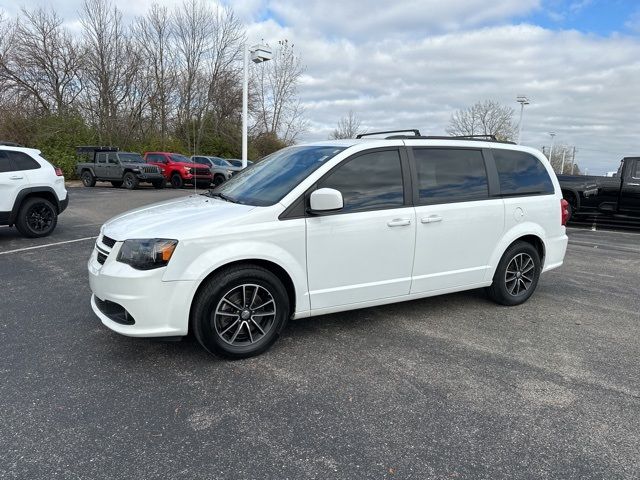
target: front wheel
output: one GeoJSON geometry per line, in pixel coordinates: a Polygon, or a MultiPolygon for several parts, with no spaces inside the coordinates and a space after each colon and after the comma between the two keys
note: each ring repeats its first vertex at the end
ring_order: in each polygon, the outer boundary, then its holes
{"type": "Polygon", "coordinates": [[[123,183],[126,189],[131,190],[135,189],[138,187],[139,181],[137,177],[131,172],[127,172],[124,176],[123,179],[123,183]]]}
{"type": "Polygon", "coordinates": [[[285,288],[276,275],[261,267],[249,265],[243,265],[223,270],[208,281],[201,290],[194,303],[192,322],[193,331],[200,344],[211,353],[224,357],[238,359],[257,355],[267,350],[277,339],[289,316],[289,299],[285,288]]]}
{"type": "Polygon", "coordinates": [[[180,188],[182,187],[184,182],[183,181],[179,173],[173,173],[170,179],[171,183],[171,184],[173,188],[180,188]]]}
{"type": "Polygon", "coordinates": [[[90,170],[84,170],[81,175],[81,180],[84,186],[87,187],[94,187],[96,183],[96,177],[94,177],[90,170]]]}
{"type": "Polygon", "coordinates": [[[217,174],[214,176],[213,183],[215,187],[216,187],[220,185],[225,182],[225,178],[223,175],[217,174]]]}
{"type": "Polygon", "coordinates": [[[57,222],[57,209],[51,202],[43,198],[35,197],[26,200],[20,209],[15,223],[16,227],[21,234],[26,237],[35,238],[48,236],[55,229],[57,222]]]}
{"type": "Polygon", "coordinates": [[[522,304],[531,297],[537,286],[542,267],[539,253],[530,243],[519,241],[510,246],[504,254],[499,263],[493,278],[493,283],[486,290],[490,298],[499,304],[510,306],[522,304]]]}

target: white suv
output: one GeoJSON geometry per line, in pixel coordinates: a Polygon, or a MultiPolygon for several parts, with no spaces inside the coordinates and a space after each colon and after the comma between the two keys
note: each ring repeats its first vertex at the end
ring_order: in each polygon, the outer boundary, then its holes
{"type": "Polygon", "coordinates": [[[68,207],[68,195],[65,187],[64,178],[61,170],[53,166],[41,156],[41,151],[34,149],[0,144],[0,225],[15,225],[21,234],[27,237],[43,237],[49,235],[56,227],[58,215],[68,207]]]}
{"type": "Polygon", "coordinates": [[[94,311],[106,326],[124,335],[142,337],[185,336],[191,331],[208,351],[235,359],[264,352],[276,339],[288,320],[485,287],[490,297],[503,305],[519,305],[533,294],[541,273],[562,265],[567,243],[564,224],[567,214],[556,177],[546,158],[537,150],[499,142],[413,136],[396,136],[384,139],[339,140],[289,147],[274,153],[208,193],[141,208],[116,217],[104,225],[88,264],[94,311]]]}

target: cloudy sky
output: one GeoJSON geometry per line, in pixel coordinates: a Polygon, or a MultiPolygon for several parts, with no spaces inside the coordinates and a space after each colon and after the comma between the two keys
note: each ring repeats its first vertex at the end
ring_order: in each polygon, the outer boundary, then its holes
{"type": "MultiPolygon", "coordinates": [[[[250,40],[272,42],[286,37],[302,55],[306,71],[300,91],[310,128],[301,140],[325,139],[340,117],[353,109],[367,129],[419,128],[423,134],[442,135],[452,112],[484,99],[493,99],[516,108],[515,96],[525,93],[533,102],[525,110],[522,143],[539,148],[550,143],[549,131],[557,132],[556,142],[577,146],[577,161],[593,175],[616,169],[623,155],[640,155],[640,0],[409,0],[390,2],[363,0],[231,0],[227,2],[246,23],[250,40]]],[[[12,15],[22,6],[52,5],[74,29],[81,0],[0,0],[0,8],[12,15]]],[[[149,2],[142,0],[115,0],[128,19],[144,13],[149,2]]],[[[160,0],[161,4],[176,5],[181,0],[160,0]]]]}

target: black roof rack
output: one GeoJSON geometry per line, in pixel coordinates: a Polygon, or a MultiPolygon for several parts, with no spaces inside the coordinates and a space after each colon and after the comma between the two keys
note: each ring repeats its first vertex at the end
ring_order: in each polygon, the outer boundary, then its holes
{"type": "Polygon", "coordinates": [[[515,142],[509,141],[505,141],[497,139],[495,135],[474,135],[452,136],[415,136],[396,135],[392,136],[386,137],[386,139],[418,139],[441,140],[457,140],[476,141],[491,142],[507,144],[515,144],[515,142]]]}
{"type": "Polygon", "coordinates": [[[0,140],[0,145],[4,146],[19,147],[24,147],[24,146],[18,143],[9,141],[4,141],[0,140]]]}
{"type": "Polygon", "coordinates": [[[76,146],[76,154],[88,153],[99,152],[108,152],[119,151],[119,147],[115,146],[76,146]]]}
{"type": "MultiPolygon", "coordinates": [[[[356,139],[360,139],[365,136],[377,135],[393,133],[412,132],[414,133],[414,137],[420,137],[420,131],[417,129],[405,129],[403,130],[397,130],[385,131],[371,132],[363,133],[356,135],[356,139]]],[[[412,138],[408,136],[407,136],[407,138],[412,138]]]]}

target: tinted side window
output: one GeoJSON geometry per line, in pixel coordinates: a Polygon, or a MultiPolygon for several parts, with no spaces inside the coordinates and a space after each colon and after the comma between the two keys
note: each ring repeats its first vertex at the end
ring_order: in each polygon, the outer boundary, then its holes
{"type": "Polygon", "coordinates": [[[13,166],[16,171],[31,170],[37,169],[41,168],[40,164],[27,154],[21,152],[13,151],[7,151],[6,154],[11,158],[9,159],[13,162],[13,166]]]}
{"type": "Polygon", "coordinates": [[[480,150],[458,149],[444,149],[432,148],[424,149],[414,148],[413,151],[417,169],[419,196],[420,202],[429,204],[462,201],[482,200],[488,198],[488,181],[483,156],[480,150]]]}
{"type": "Polygon", "coordinates": [[[632,177],[635,179],[640,179],[640,160],[636,160],[635,165],[635,170],[633,174],[632,172],[632,177]]]}
{"type": "Polygon", "coordinates": [[[102,152],[96,154],[96,159],[97,163],[106,163],[106,153],[102,153],[102,152]]]}
{"type": "Polygon", "coordinates": [[[147,159],[145,160],[149,162],[160,163],[167,163],[164,161],[164,157],[162,155],[154,154],[148,154],[145,158],[147,159]]]}
{"type": "Polygon", "coordinates": [[[404,196],[400,156],[397,150],[373,152],[361,155],[340,165],[318,184],[318,188],[332,188],[342,192],[344,204],[343,212],[350,212],[399,207],[404,206],[404,196]]]}
{"type": "Polygon", "coordinates": [[[0,151],[0,173],[13,171],[12,168],[11,163],[8,156],[5,151],[0,151]]]}
{"type": "Polygon", "coordinates": [[[545,167],[537,158],[532,155],[525,152],[514,151],[498,149],[494,149],[493,153],[499,177],[501,193],[503,195],[546,194],[554,194],[554,189],[553,184],[545,167]]]}
{"type": "Polygon", "coordinates": [[[117,164],[118,162],[117,154],[115,153],[108,153],[107,158],[108,163],[111,164],[117,164]]]}

